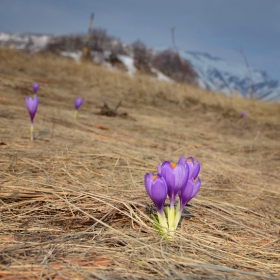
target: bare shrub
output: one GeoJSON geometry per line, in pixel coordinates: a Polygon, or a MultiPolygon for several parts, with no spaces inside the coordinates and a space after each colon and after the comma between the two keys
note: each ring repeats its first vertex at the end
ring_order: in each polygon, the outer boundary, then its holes
{"type": "Polygon", "coordinates": [[[197,73],[193,70],[188,62],[180,57],[178,53],[170,49],[161,52],[156,55],[155,56],[152,62],[152,65],[156,68],[163,73],[176,81],[181,82],[186,82],[192,84],[196,84],[197,82],[197,77],[198,77],[197,73]]]}
{"type": "Polygon", "coordinates": [[[89,48],[90,50],[100,52],[109,51],[114,53],[123,54],[128,54],[129,50],[119,39],[113,36],[107,34],[107,31],[104,29],[93,29],[91,35],[90,39],[89,48]]]}
{"type": "Polygon", "coordinates": [[[151,56],[147,49],[146,45],[143,42],[139,40],[136,40],[132,45],[134,57],[134,64],[137,69],[143,72],[150,72],[150,66],[151,56]]]}
{"type": "Polygon", "coordinates": [[[54,37],[47,45],[45,49],[45,51],[54,53],[58,53],[62,51],[73,52],[73,51],[82,50],[83,47],[85,43],[85,36],[80,34],[76,35],[69,35],[54,37]]]}

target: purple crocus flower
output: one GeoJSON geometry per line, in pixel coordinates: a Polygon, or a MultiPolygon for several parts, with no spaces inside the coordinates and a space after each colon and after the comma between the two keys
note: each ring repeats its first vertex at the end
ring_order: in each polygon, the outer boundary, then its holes
{"type": "Polygon", "coordinates": [[[189,157],[186,161],[183,155],[179,160],[178,163],[179,164],[186,164],[188,166],[189,170],[189,174],[188,179],[193,179],[194,181],[197,177],[200,171],[200,163],[198,160],[194,165],[194,161],[193,157],[189,157]]]}
{"type": "Polygon", "coordinates": [[[201,183],[201,182],[200,178],[197,179],[198,175],[200,171],[200,163],[198,160],[194,165],[194,161],[193,157],[189,157],[186,161],[183,155],[179,160],[178,163],[183,164],[185,163],[185,166],[188,167],[189,172],[188,181],[186,185],[184,185],[184,186],[179,194],[180,202],[180,211],[182,212],[185,206],[197,193],[200,187],[201,183]]]}
{"type": "Polygon", "coordinates": [[[34,98],[30,97],[26,97],[25,101],[26,107],[28,111],[30,116],[31,122],[33,125],[33,121],[38,107],[38,98],[36,95],[34,98]]]}
{"type": "Polygon", "coordinates": [[[38,89],[39,89],[39,84],[37,83],[33,83],[32,87],[34,94],[36,94],[38,89]]]}
{"type": "Polygon", "coordinates": [[[167,191],[170,202],[170,209],[173,209],[175,201],[176,196],[187,183],[187,181],[189,177],[189,166],[184,163],[180,163],[176,164],[165,161],[162,165],[158,165],[158,170],[159,174],[161,174],[165,180],[167,185],[168,191],[167,191]]]}
{"type": "Polygon", "coordinates": [[[148,173],[147,173],[144,178],[144,182],[146,190],[147,193],[154,203],[160,215],[164,215],[163,211],[164,207],[164,203],[167,196],[167,185],[164,179],[160,174],[156,175],[148,173]]]}
{"type": "Polygon", "coordinates": [[[179,194],[180,202],[180,212],[181,214],[186,204],[196,195],[199,190],[201,183],[201,181],[199,177],[196,182],[192,179],[189,179],[187,184],[184,186],[179,194]]]}
{"type": "Polygon", "coordinates": [[[34,98],[28,97],[26,97],[25,101],[26,107],[29,113],[31,122],[31,130],[30,128],[31,136],[31,140],[34,140],[34,129],[33,122],[34,124],[34,119],[38,106],[38,98],[36,95],[34,98]]]}
{"type": "Polygon", "coordinates": [[[83,98],[76,97],[75,99],[74,106],[75,104],[75,109],[78,110],[80,106],[81,106],[83,102],[83,98]]]}
{"type": "Polygon", "coordinates": [[[245,117],[245,112],[241,112],[241,116],[240,114],[241,118],[243,118],[245,117]]]}

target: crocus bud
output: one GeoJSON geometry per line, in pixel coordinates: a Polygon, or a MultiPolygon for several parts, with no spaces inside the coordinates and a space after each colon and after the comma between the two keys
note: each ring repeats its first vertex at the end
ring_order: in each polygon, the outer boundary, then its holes
{"type": "Polygon", "coordinates": [[[33,83],[32,87],[34,94],[36,94],[38,89],[39,89],[39,84],[37,83],[33,83]]]}
{"type": "Polygon", "coordinates": [[[163,213],[164,203],[167,196],[167,187],[166,183],[164,179],[160,174],[156,175],[148,173],[145,175],[144,182],[146,190],[147,193],[154,203],[158,211],[162,216],[163,213]]]}
{"type": "Polygon", "coordinates": [[[26,107],[29,113],[31,121],[32,124],[38,107],[38,98],[36,95],[34,98],[30,97],[26,97],[25,101],[26,107]]]}
{"type": "Polygon", "coordinates": [[[76,97],[75,99],[74,106],[75,104],[75,109],[78,110],[80,106],[81,106],[83,102],[83,98],[76,97]]]}

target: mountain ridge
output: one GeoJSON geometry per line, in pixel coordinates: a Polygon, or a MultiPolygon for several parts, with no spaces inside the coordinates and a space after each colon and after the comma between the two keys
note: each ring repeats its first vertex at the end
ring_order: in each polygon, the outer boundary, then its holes
{"type": "MultiPolygon", "coordinates": [[[[264,71],[246,67],[246,65],[230,63],[222,58],[214,56],[206,52],[190,51],[180,51],[179,54],[183,62],[186,60],[197,75],[197,82],[198,86],[215,92],[220,92],[226,95],[230,95],[235,93],[245,98],[250,98],[251,92],[254,99],[259,99],[270,102],[275,101],[280,102],[280,82],[270,78],[268,74],[264,71]]],[[[63,35],[49,35],[25,33],[26,34],[4,33],[0,33],[0,46],[5,47],[10,47],[27,51],[36,52],[45,50],[49,44],[60,38],[63,38],[63,35]]],[[[115,46],[118,43],[126,53],[118,52],[115,55],[118,60],[126,66],[128,73],[136,73],[135,69],[129,69],[136,64],[135,55],[133,57],[133,44],[131,45],[114,41],[115,46]],[[125,65],[128,60],[129,64],[125,65]]],[[[78,42],[72,42],[68,44],[71,48],[71,51],[58,51],[61,55],[71,57],[79,61],[82,54],[79,50],[83,44],[83,35],[69,35],[69,37],[78,38],[78,42]]],[[[163,73],[153,66],[151,60],[160,52],[152,49],[146,49],[142,47],[145,50],[148,61],[150,72],[155,74],[159,79],[169,80],[166,73],[163,73]]],[[[108,52],[105,47],[103,57],[109,57],[108,52]]],[[[97,52],[92,52],[94,60],[97,52]]],[[[104,61],[108,66],[108,61],[104,61]]]]}

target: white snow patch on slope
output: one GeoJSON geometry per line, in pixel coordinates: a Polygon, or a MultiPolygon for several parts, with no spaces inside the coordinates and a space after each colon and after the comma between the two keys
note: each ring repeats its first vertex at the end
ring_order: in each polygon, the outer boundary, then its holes
{"type": "Polygon", "coordinates": [[[79,62],[82,56],[82,52],[80,51],[76,52],[60,52],[61,55],[66,57],[70,57],[74,59],[75,61],[79,62]]]}
{"type": "Polygon", "coordinates": [[[128,70],[128,74],[131,76],[133,76],[137,71],[137,70],[134,65],[134,59],[128,56],[122,55],[118,55],[118,59],[126,66],[128,70]]]}
{"type": "Polygon", "coordinates": [[[162,81],[173,82],[173,80],[167,76],[163,74],[163,73],[158,70],[154,68],[151,68],[151,71],[157,75],[157,79],[162,81]]]}

